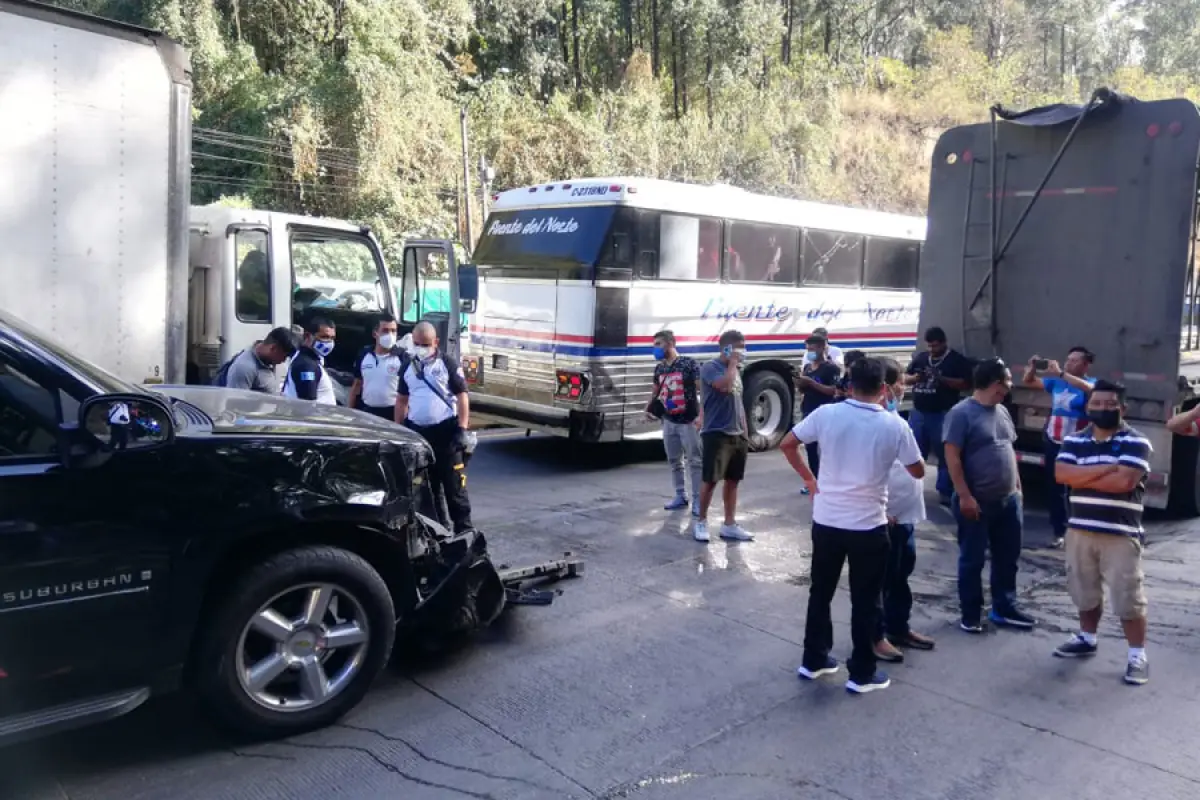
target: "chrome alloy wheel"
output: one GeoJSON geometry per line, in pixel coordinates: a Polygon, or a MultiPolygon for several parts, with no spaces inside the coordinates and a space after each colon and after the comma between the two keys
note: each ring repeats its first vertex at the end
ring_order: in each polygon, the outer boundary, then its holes
{"type": "Polygon", "coordinates": [[[766,388],[759,392],[755,398],[753,405],[753,415],[755,432],[769,438],[776,434],[784,423],[784,410],[785,402],[778,392],[770,388],[766,388]]]}
{"type": "Polygon", "coordinates": [[[320,706],[344,690],[360,672],[368,650],[369,628],[366,612],[360,602],[348,591],[333,584],[307,584],[290,588],[272,598],[256,612],[242,630],[236,650],[236,671],[240,687],[258,704],[272,711],[299,712],[320,706]]]}

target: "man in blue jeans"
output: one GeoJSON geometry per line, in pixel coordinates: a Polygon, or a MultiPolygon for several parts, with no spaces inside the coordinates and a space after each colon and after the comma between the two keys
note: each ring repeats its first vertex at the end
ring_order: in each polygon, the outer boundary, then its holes
{"type": "Polygon", "coordinates": [[[943,505],[949,505],[953,488],[946,466],[942,445],[942,436],[946,414],[955,406],[962,394],[970,386],[971,363],[965,356],[949,347],[944,329],[935,326],[926,330],[924,339],[928,350],[916,355],[907,369],[905,382],[912,387],[913,407],[909,415],[909,422],[923,457],[928,459],[931,452],[938,460],[936,487],[943,505]]]}
{"type": "Polygon", "coordinates": [[[1012,375],[1003,361],[994,357],[978,364],[973,371],[973,395],[957,404],[946,417],[944,439],[946,461],[954,489],[952,509],[956,519],[959,549],[958,580],[962,630],[981,634],[984,601],[981,574],[990,547],[991,554],[991,583],[992,607],[988,619],[995,625],[1031,629],[1036,622],[1016,606],[1016,580],[1023,533],[1023,504],[1015,448],[1016,430],[1008,410],[1002,404],[1012,388],[1012,375]]]}

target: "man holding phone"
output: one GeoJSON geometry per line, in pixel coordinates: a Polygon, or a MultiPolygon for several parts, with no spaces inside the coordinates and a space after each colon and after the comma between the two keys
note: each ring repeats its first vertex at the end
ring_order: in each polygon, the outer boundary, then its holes
{"type": "Polygon", "coordinates": [[[744,476],[749,446],[741,371],[746,351],[744,334],[728,329],[719,338],[720,357],[704,365],[700,374],[703,425],[701,430],[702,450],[702,478],[699,513],[694,528],[694,538],[702,543],[710,540],[707,522],[707,516],[717,482],[723,483],[724,524],[720,528],[720,538],[737,541],[750,541],[754,538],[736,523],[737,488],[744,476]]]}
{"type": "Polygon", "coordinates": [[[1026,388],[1041,389],[1051,395],[1051,410],[1044,429],[1043,442],[1044,464],[1049,492],[1049,512],[1055,547],[1062,547],[1067,529],[1067,487],[1056,481],[1056,461],[1064,439],[1084,429],[1088,425],[1087,410],[1088,398],[1095,380],[1087,375],[1095,356],[1084,346],[1071,347],[1064,364],[1034,355],[1028,363],[1021,382],[1026,388]]]}

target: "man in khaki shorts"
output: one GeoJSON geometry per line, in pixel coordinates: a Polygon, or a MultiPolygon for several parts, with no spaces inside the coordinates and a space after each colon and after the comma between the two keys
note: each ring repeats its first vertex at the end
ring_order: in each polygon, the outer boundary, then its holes
{"type": "Polygon", "coordinates": [[[1080,630],[1054,651],[1057,657],[1087,657],[1097,653],[1097,628],[1103,612],[1103,585],[1108,585],[1112,610],[1120,619],[1130,649],[1124,679],[1129,684],[1146,684],[1150,675],[1145,650],[1147,604],[1143,585],[1142,554],[1145,536],[1142,528],[1143,496],[1152,448],[1147,438],[1123,421],[1125,388],[1121,385],[1098,379],[1087,402],[1088,428],[1065,438],[1056,461],[1056,480],[1070,488],[1070,510],[1065,544],[1069,594],[1079,610],[1080,630]]]}

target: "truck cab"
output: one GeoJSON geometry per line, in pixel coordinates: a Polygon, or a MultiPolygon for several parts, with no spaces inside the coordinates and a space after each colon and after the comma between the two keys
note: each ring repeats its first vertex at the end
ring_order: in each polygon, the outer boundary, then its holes
{"type": "Polygon", "coordinates": [[[337,344],[327,361],[341,403],[352,380],[355,356],[373,342],[372,332],[379,316],[387,312],[399,321],[401,337],[424,318],[434,323],[447,353],[458,356],[462,325],[449,323],[458,314],[426,311],[421,295],[428,277],[445,275],[450,295],[449,309],[471,310],[474,299],[473,267],[458,265],[453,244],[447,240],[406,241],[399,266],[386,263],[380,243],[368,228],[340,220],[212,205],[190,209],[187,383],[209,383],[223,363],[276,327],[303,326],[318,316],[331,320],[337,328],[337,344]]]}

